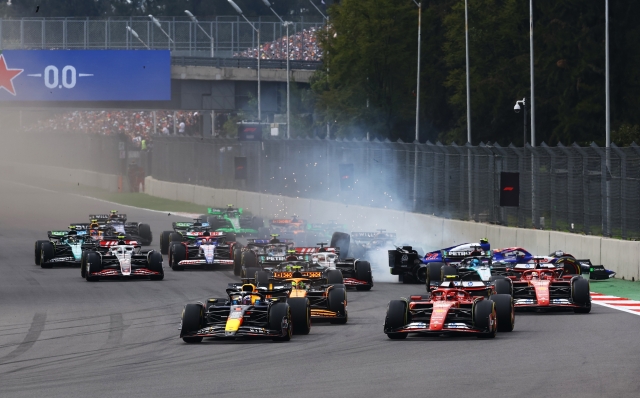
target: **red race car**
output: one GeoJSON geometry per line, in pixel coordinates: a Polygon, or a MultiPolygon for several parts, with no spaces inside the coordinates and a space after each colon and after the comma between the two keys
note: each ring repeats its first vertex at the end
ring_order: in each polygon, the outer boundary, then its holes
{"type": "Polygon", "coordinates": [[[482,338],[494,338],[497,332],[510,332],[514,329],[515,315],[512,297],[508,294],[492,294],[493,288],[480,282],[446,281],[434,289],[427,295],[410,296],[410,300],[391,300],[388,306],[384,326],[384,332],[390,339],[404,339],[411,333],[438,335],[443,334],[472,334],[482,338]]]}

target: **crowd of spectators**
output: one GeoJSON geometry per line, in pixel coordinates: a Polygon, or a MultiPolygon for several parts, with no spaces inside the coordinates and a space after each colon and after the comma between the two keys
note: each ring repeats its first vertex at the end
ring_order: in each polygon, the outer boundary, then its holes
{"type": "MultiPolygon", "coordinates": [[[[303,30],[288,37],[289,41],[289,60],[318,61],[322,60],[322,49],[317,45],[316,34],[319,29],[313,28],[303,30]]],[[[260,53],[261,59],[279,59],[286,60],[287,56],[287,37],[285,36],[274,41],[263,44],[260,53]]],[[[234,54],[235,57],[250,58],[258,58],[258,48],[256,47],[234,54]]]]}
{"type": "Polygon", "coordinates": [[[154,111],[122,111],[115,110],[113,111],[77,111],[58,114],[52,117],[43,119],[23,128],[27,131],[77,131],[91,134],[114,135],[123,135],[129,137],[134,144],[139,144],[144,139],[148,139],[153,135],[184,135],[188,136],[201,135],[201,120],[199,112],[181,111],[155,111],[155,129],[154,125],[154,111]]]}

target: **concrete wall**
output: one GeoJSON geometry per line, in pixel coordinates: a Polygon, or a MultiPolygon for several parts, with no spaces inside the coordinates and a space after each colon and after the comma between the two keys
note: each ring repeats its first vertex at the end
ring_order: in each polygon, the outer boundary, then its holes
{"type": "MultiPolygon", "coordinates": [[[[220,68],[208,66],[184,66],[172,65],[171,70],[171,79],[204,80],[220,80],[243,81],[257,81],[257,69],[247,68],[222,67],[220,68]]],[[[286,69],[282,69],[262,68],[260,72],[261,81],[267,81],[286,82],[286,69]]],[[[291,79],[296,82],[303,83],[308,83],[315,70],[291,69],[291,79]]]]}
{"type": "MultiPolygon", "coordinates": [[[[45,178],[50,181],[73,184],[98,188],[113,192],[118,192],[118,175],[107,174],[84,170],[71,169],[62,167],[3,162],[4,171],[12,174],[12,176],[25,181],[29,178],[45,178]]],[[[122,187],[128,190],[128,181],[126,177],[123,177],[122,187]]]]}
{"type": "Polygon", "coordinates": [[[218,189],[160,181],[147,177],[145,183],[145,192],[153,196],[176,200],[181,200],[207,206],[223,206],[230,204],[242,207],[265,218],[286,217],[295,214],[312,222],[326,222],[332,219],[345,224],[353,231],[364,231],[385,228],[398,233],[399,241],[417,242],[428,250],[449,246],[454,244],[475,241],[486,236],[494,248],[520,246],[537,255],[545,255],[557,250],[562,250],[579,258],[588,258],[595,264],[602,264],[616,272],[618,277],[637,280],[640,276],[640,242],[626,241],[560,232],[506,227],[472,222],[444,219],[428,215],[315,200],[295,198],[224,189],[218,189]]]}

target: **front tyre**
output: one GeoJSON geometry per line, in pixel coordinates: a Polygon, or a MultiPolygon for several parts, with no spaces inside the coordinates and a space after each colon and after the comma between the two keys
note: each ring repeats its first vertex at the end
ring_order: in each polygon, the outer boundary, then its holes
{"type": "Polygon", "coordinates": [[[96,252],[88,252],[85,259],[85,264],[86,268],[85,275],[85,279],[89,282],[96,282],[99,280],[99,276],[93,274],[102,271],[102,267],[101,258],[100,254],[96,252]]]}
{"type": "Polygon", "coordinates": [[[300,297],[298,298],[289,298],[287,301],[290,307],[293,329],[293,334],[300,335],[304,335],[309,334],[311,327],[311,315],[309,298],[304,297],[300,297]]]}
{"type": "Polygon", "coordinates": [[[495,304],[497,328],[497,332],[511,332],[514,330],[515,322],[515,311],[512,296],[509,294],[496,294],[489,297],[495,304]]]}
{"type": "Polygon", "coordinates": [[[355,290],[362,291],[369,291],[373,286],[373,279],[372,275],[371,266],[368,261],[357,261],[355,265],[356,269],[356,279],[363,281],[367,283],[367,285],[357,285],[355,290]]]}
{"type": "Polygon", "coordinates": [[[328,302],[329,310],[333,312],[337,313],[338,317],[330,319],[330,323],[335,324],[346,324],[348,320],[347,307],[347,299],[346,290],[343,288],[335,288],[335,287],[329,291],[328,298],[328,302]]]}
{"type": "Polygon", "coordinates": [[[153,271],[159,273],[156,275],[150,275],[150,280],[154,281],[158,281],[163,280],[164,276],[163,265],[163,259],[162,254],[156,251],[153,251],[148,254],[148,267],[150,271],[153,271]]]}
{"type": "Polygon", "coordinates": [[[202,305],[198,304],[187,304],[183,310],[182,319],[182,326],[180,335],[184,342],[191,344],[196,343],[200,343],[203,339],[203,337],[197,336],[184,336],[198,332],[202,327],[204,323],[204,309],[202,305]]]}
{"type": "Polygon", "coordinates": [[[273,341],[290,341],[293,333],[293,329],[291,313],[289,304],[285,303],[276,303],[269,308],[269,329],[273,331],[280,331],[282,332],[281,336],[273,337],[273,341]]]}
{"type": "Polygon", "coordinates": [[[55,255],[55,250],[53,244],[50,242],[42,242],[41,247],[41,255],[40,264],[41,268],[52,268],[52,264],[48,262],[53,259],[55,255]]]}
{"type": "MultiPolygon", "coordinates": [[[[392,330],[401,328],[408,324],[408,318],[407,303],[403,300],[391,300],[388,305],[384,326],[384,330],[392,330]]],[[[402,332],[388,332],[387,335],[390,339],[406,339],[409,333],[402,332]]]]}

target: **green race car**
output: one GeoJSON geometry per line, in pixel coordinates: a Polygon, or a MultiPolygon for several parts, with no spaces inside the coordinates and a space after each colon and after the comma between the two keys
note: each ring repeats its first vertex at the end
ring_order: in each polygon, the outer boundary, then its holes
{"type": "Polygon", "coordinates": [[[229,233],[233,233],[237,236],[248,237],[259,237],[262,233],[268,238],[269,233],[268,229],[264,228],[264,222],[262,218],[243,214],[243,208],[234,208],[232,204],[225,208],[208,208],[208,213],[201,216],[201,219],[207,221],[212,231],[229,233]]]}

